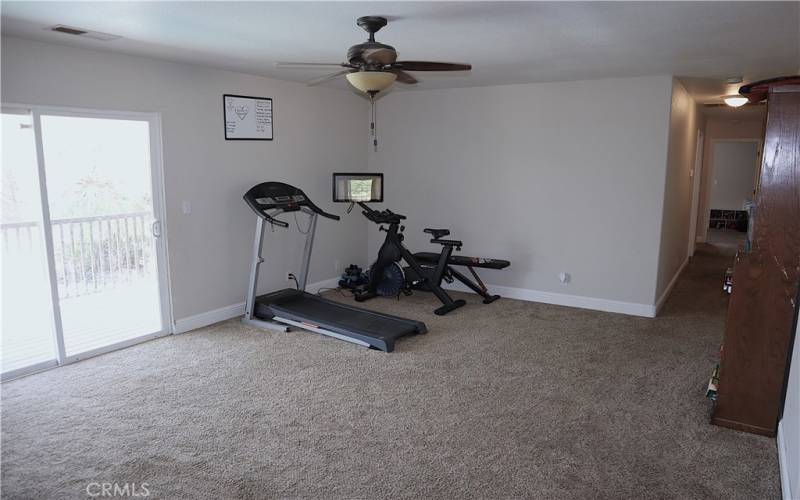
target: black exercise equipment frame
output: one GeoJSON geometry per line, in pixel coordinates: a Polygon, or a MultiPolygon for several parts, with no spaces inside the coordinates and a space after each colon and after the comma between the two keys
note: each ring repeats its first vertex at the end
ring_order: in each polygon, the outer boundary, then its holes
{"type": "MultiPolygon", "coordinates": [[[[500,295],[489,294],[488,288],[477,273],[474,268],[504,269],[511,264],[507,260],[479,258],[452,254],[448,259],[446,266],[441,274],[438,273],[438,264],[440,255],[433,252],[416,252],[413,257],[424,267],[437,268],[437,273],[430,277],[439,283],[443,280],[450,282],[456,279],[482,297],[484,304],[489,304],[499,299],[500,295]],[[465,266],[473,276],[475,281],[453,268],[453,266],[465,266]]],[[[449,230],[439,230],[425,229],[425,232],[442,231],[449,235],[449,230]]],[[[435,238],[430,242],[436,242],[435,238]]]]}
{"type": "MultiPolygon", "coordinates": [[[[366,287],[354,295],[356,301],[362,302],[377,296],[377,288],[383,277],[383,268],[403,259],[419,277],[425,290],[432,292],[443,305],[433,311],[437,315],[444,315],[467,304],[463,299],[453,300],[441,286],[441,279],[435,280],[430,280],[423,266],[419,264],[414,256],[403,244],[403,233],[404,227],[400,225],[401,221],[407,218],[403,215],[394,213],[390,210],[376,211],[363,202],[358,202],[364,216],[369,220],[380,225],[380,230],[388,232],[386,236],[375,261],[370,268],[369,282],[366,287]],[[387,224],[389,229],[385,228],[381,224],[387,224]]],[[[440,240],[436,243],[444,244],[436,267],[435,276],[442,276],[454,247],[460,247],[462,242],[453,240],[440,240]]]]}

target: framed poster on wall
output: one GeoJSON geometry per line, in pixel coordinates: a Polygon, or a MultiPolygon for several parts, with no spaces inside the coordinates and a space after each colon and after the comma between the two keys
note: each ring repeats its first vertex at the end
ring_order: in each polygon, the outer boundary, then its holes
{"type": "Polygon", "coordinates": [[[273,140],[273,112],[272,99],[259,97],[224,94],[223,99],[224,127],[226,140],[273,140]]]}

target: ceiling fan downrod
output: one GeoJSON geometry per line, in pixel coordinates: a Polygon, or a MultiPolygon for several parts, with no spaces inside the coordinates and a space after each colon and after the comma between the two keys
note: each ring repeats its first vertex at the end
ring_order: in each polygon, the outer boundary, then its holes
{"type": "Polygon", "coordinates": [[[388,21],[386,18],[378,16],[363,16],[358,18],[356,24],[363,29],[369,34],[368,42],[375,42],[374,34],[387,25],[388,21]]]}

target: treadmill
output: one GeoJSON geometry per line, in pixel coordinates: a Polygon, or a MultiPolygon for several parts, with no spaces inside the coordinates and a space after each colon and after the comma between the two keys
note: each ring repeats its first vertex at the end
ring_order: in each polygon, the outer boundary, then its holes
{"type": "Polygon", "coordinates": [[[253,254],[247,294],[244,323],[260,328],[287,332],[294,327],[318,333],[366,347],[392,353],[397,339],[406,335],[426,333],[427,329],[424,323],[417,321],[371,311],[329,300],[305,291],[318,215],[337,221],[339,216],[327,213],[314,204],[301,189],[279,182],[265,182],[252,187],[242,198],[258,216],[253,247],[253,254]],[[274,217],[287,212],[303,212],[309,216],[301,270],[297,283],[297,289],[289,288],[257,296],[257,288],[259,269],[264,260],[262,256],[263,238],[266,226],[288,228],[288,223],[274,217]]]}

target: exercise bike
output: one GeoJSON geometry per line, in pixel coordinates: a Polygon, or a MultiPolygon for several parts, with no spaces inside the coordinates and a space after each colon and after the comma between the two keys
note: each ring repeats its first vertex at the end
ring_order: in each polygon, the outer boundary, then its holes
{"type": "Polygon", "coordinates": [[[432,292],[443,304],[433,312],[438,315],[443,315],[466,304],[464,300],[453,300],[442,287],[442,281],[450,283],[458,280],[483,298],[486,305],[499,299],[500,295],[490,295],[474,268],[503,269],[511,264],[505,260],[453,255],[454,250],[460,250],[463,244],[460,240],[443,239],[451,233],[446,229],[427,228],[423,231],[432,236],[431,243],[442,245],[441,253],[425,252],[412,254],[403,244],[405,227],[401,223],[406,217],[388,210],[378,211],[368,207],[367,202],[383,202],[383,174],[333,173],[333,202],[350,202],[348,214],[357,203],[362,210],[362,214],[369,220],[379,225],[379,229],[387,233],[376,260],[371,267],[366,285],[353,289],[355,300],[362,302],[377,296],[397,296],[401,293],[410,294],[412,289],[432,292]],[[475,278],[474,282],[452,266],[466,266],[475,278]],[[405,261],[407,266],[402,268],[399,261],[405,261]]]}
{"type": "Polygon", "coordinates": [[[441,286],[441,279],[435,279],[442,276],[454,247],[461,247],[460,241],[435,238],[430,241],[444,245],[434,270],[423,267],[403,244],[405,227],[400,224],[406,217],[388,210],[376,211],[363,202],[357,204],[363,209],[362,214],[369,220],[380,225],[379,229],[387,233],[376,260],[370,268],[369,281],[365,287],[354,291],[355,301],[362,302],[380,295],[391,295],[390,289],[398,292],[408,289],[405,275],[413,276],[415,286],[431,292],[442,302],[442,306],[434,310],[435,315],[443,315],[466,304],[464,300],[453,300],[441,286]],[[410,272],[406,273],[398,264],[401,259],[408,264],[410,272]],[[382,225],[387,223],[388,227],[382,225]]]}

